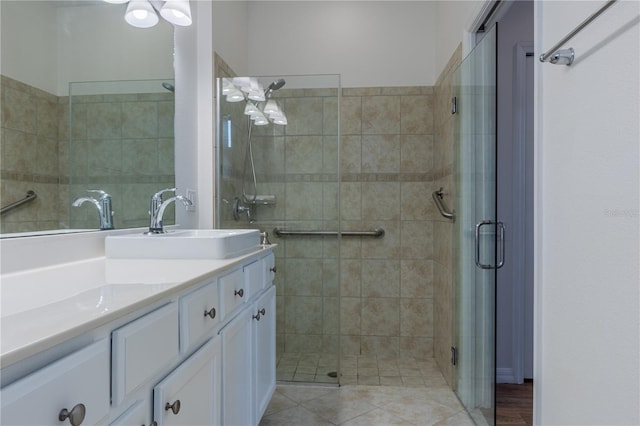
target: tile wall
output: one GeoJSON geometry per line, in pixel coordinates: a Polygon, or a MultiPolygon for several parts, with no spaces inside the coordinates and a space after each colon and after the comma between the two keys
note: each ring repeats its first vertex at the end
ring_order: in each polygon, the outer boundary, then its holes
{"type": "MultiPolygon", "coordinates": [[[[437,353],[448,362],[452,330],[451,255],[451,224],[439,215],[430,195],[442,185],[449,198],[453,189],[453,131],[447,96],[443,91],[456,64],[452,62],[435,87],[394,87],[346,88],[342,90],[341,123],[342,144],[338,159],[335,138],[335,94],[329,92],[280,90],[276,93],[290,119],[287,128],[257,130],[253,137],[260,192],[276,195],[276,205],[255,207],[254,212],[255,224],[231,220],[228,205],[223,203],[221,217],[223,227],[256,227],[270,231],[276,226],[303,229],[328,229],[336,224],[338,207],[343,230],[366,230],[384,227],[385,238],[344,237],[340,248],[339,274],[335,239],[321,237],[301,239],[270,237],[277,244],[278,352],[313,352],[336,353],[339,337],[343,355],[375,355],[379,357],[399,357],[431,358],[437,353]],[[334,177],[339,160],[342,187],[338,198],[334,177]],[[340,299],[335,288],[340,285],[340,299]]],[[[241,178],[246,140],[245,130],[238,126],[240,149],[226,151],[223,155],[232,156],[223,167],[222,198],[241,193],[241,178]]],[[[215,57],[218,76],[234,76],[221,58],[215,57]]],[[[240,107],[236,110],[231,116],[240,115],[240,107]]]]}
{"type": "Polygon", "coordinates": [[[61,214],[61,195],[67,181],[60,159],[66,151],[60,142],[61,100],[56,96],[5,76],[0,76],[1,110],[2,110],[0,143],[1,149],[1,186],[0,199],[3,207],[23,198],[28,190],[33,190],[37,195],[36,199],[3,215],[0,221],[0,232],[5,233],[55,229],[64,227],[66,217],[61,214]]]}
{"type": "Polygon", "coordinates": [[[342,101],[342,140],[341,159],[342,183],[340,201],[343,229],[370,229],[381,227],[385,229],[384,239],[344,238],[341,249],[341,333],[343,354],[375,355],[385,357],[407,356],[421,359],[433,357],[434,322],[434,262],[438,252],[433,243],[436,214],[430,197],[435,185],[434,116],[434,92],[432,87],[377,87],[344,89],[342,101]]]}
{"type": "MultiPolygon", "coordinates": [[[[38,196],[35,200],[2,216],[0,223],[0,232],[5,233],[71,228],[96,228],[98,224],[97,212],[93,206],[86,204],[78,208],[71,208],[70,203],[75,197],[88,195],[86,189],[103,189],[112,195],[116,228],[146,226],[148,222],[148,205],[150,197],[157,190],[173,186],[174,179],[173,106],[173,95],[168,93],[86,96],[74,97],[71,136],[69,132],[69,98],[56,96],[2,75],[0,85],[2,108],[1,139],[1,204],[4,206],[24,197],[27,190],[34,190],[38,196]]],[[[171,223],[174,209],[169,209],[166,223],[171,223]]]]}
{"type": "MultiPolygon", "coordinates": [[[[87,195],[86,189],[102,189],[112,196],[115,228],[146,227],[149,222],[148,210],[151,196],[160,189],[174,187],[174,103],[173,94],[168,92],[104,95],[91,95],[73,96],[71,106],[71,153],[69,163],[71,172],[69,191],[70,200],[87,195]]],[[[94,228],[98,216],[93,206],[85,204],[79,207],[70,207],[70,227],[75,228],[94,228]]],[[[174,208],[170,208],[165,216],[165,224],[173,224],[174,208]]]]}

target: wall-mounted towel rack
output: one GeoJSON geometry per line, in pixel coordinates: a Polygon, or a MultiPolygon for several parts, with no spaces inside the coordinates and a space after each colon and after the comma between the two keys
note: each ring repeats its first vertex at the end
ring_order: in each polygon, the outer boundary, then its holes
{"type": "Polygon", "coordinates": [[[542,63],[548,61],[554,64],[565,65],[571,65],[573,62],[575,53],[573,48],[558,50],[567,42],[571,39],[600,15],[618,0],[609,0],[599,9],[580,24],[555,45],[545,53],[540,55],[539,59],[542,63]]]}
{"type": "Polygon", "coordinates": [[[443,188],[441,187],[440,189],[432,193],[432,197],[441,215],[451,220],[455,221],[455,211],[450,211],[446,206],[443,201],[443,188]]]}
{"type": "Polygon", "coordinates": [[[383,228],[378,228],[372,231],[317,231],[295,230],[282,230],[278,228],[274,228],[273,232],[276,236],[280,237],[291,236],[339,236],[337,235],[346,236],[359,236],[379,238],[384,236],[385,232],[383,228]]]}
{"type": "Polygon", "coordinates": [[[37,196],[37,195],[34,191],[30,190],[26,193],[25,197],[4,207],[3,206],[0,210],[0,214],[3,214],[8,212],[18,207],[23,204],[33,200],[38,197],[37,196]]]}

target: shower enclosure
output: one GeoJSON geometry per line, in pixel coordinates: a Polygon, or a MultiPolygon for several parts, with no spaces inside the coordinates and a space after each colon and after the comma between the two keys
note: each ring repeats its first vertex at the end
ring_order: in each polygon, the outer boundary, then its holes
{"type": "Polygon", "coordinates": [[[340,175],[339,167],[340,135],[339,126],[340,84],[339,75],[307,75],[303,76],[237,77],[217,78],[217,127],[216,195],[217,207],[216,226],[222,228],[254,228],[269,232],[270,242],[275,243],[277,311],[277,379],[282,381],[338,383],[340,345],[339,326],[339,235],[283,235],[276,231],[336,231],[340,230],[339,205],[340,175]]]}

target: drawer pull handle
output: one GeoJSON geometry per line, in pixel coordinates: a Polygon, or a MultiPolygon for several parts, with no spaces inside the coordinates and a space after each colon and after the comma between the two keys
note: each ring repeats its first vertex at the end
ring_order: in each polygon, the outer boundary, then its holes
{"type": "Polygon", "coordinates": [[[257,311],[257,314],[252,316],[252,318],[258,320],[256,321],[260,321],[261,315],[263,316],[267,313],[266,312],[265,308],[262,309],[257,311]]]}
{"type": "Polygon", "coordinates": [[[204,314],[205,317],[208,316],[212,319],[214,319],[216,315],[216,311],[215,308],[211,308],[209,311],[205,311],[204,314]]]}
{"type": "Polygon", "coordinates": [[[276,266],[274,266],[270,268],[269,271],[275,273],[276,273],[276,266]]]}
{"type": "Polygon", "coordinates": [[[58,418],[62,422],[68,419],[70,424],[73,426],[77,426],[81,425],[85,417],[86,413],[86,408],[84,404],[81,403],[76,405],[70,411],[64,407],[60,412],[58,418]]]}
{"type": "Polygon", "coordinates": [[[241,290],[234,290],[234,296],[236,295],[242,298],[244,294],[244,293],[243,289],[239,289],[241,290]]]}
{"type": "Polygon", "coordinates": [[[170,404],[167,402],[165,406],[165,410],[167,411],[171,410],[175,416],[176,415],[179,413],[181,407],[181,403],[179,399],[170,404]]]}

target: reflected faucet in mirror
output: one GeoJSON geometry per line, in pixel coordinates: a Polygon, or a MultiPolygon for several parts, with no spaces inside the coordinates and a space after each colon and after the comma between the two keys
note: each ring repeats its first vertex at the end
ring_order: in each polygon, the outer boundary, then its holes
{"type": "Polygon", "coordinates": [[[165,232],[163,229],[163,215],[168,205],[173,202],[180,201],[182,202],[185,208],[187,208],[192,205],[191,200],[181,195],[176,195],[163,201],[163,194],[169,192],[175,192],[177,188],[168,188],[159,191],[154,194],[151,199],[150,210],[149,209],[150,222],[148,234],[160,234],[165,232]]]}
{"type": "Polygon", "coordinates": [[[100,190],[89,190],[86,192],[97,193],[100,195],[98,199],[91,197],[81,197],[76,199],[72,204],[74,207],[78,207],[86,202],[90,202],[97,208],[100,222],[100,230],[109,230],[114,229],[112,204],[112,200],[110,195],[104,191],[100,190]]]}

